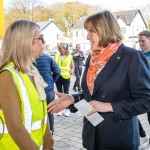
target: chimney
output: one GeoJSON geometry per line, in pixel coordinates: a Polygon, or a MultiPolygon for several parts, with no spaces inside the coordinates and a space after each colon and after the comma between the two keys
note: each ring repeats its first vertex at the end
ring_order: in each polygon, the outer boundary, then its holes
{"type": "Polygon", "coordinates": [[[49,22],[53,21],[54,23],[54,19],[49,18],[49,22]]]}

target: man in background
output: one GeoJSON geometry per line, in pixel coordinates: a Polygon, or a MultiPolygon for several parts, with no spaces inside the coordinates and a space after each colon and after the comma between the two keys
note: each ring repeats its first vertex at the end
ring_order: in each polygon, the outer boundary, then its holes
{"type": "MultiPolygon", "coordinates": [[[[140,47],[142,50],[147,59],[147,60],[150,68],[150,31],[146,30],[142,31],[139,33],[139,39],[138,37],[140,47]]],[[[148,135],[146,133],[143,128],[141,123],[140,122],[139,120],[139,127],[141,139],[141,145],[140,147],[144,148],[143,145],[146,146],[145,142],[146,143],[149,143],[150,142],[149,139],[148,135]]],[[[150,125],[150,112],[148,112],[147,115],[148,117],[148,121],[150,125]]]]}
{"type": "MultiPolygon", "coordinates": [[[[142,50],[146,57],[150,67],[150,31],[146,30],[145,30],[139,33],[139,44],[142,50]]],[[[149,119],[149,124],[150,122],[150,117],[149,119]]]]}
{"type": "Polygon", "coordinates": [[[76,48],[72,54],[73,56],[74,68],[74,72],[76,79],[75,84],[74,82],[73,90],[77,92],[77,91],[80,92],[81,92],[80,80],[82,72],[82,68],[84,57],[84,55],[82,51],[81,52],[81,48],[80,44],[76,44],[76,48]]]}
{"type": "MultiPolygon", "coordinates": [[[[57,64],[54,59],[47,54],[44,54],[42,55],[36,59],[34,64],[35,66],[36,67],[43,78],[44,80],[48,85],[45,89],[47,104],[48,104],[54,100],[55,98],[54,88],[54,84],[57,80],[60,75],[60,70],[57,64]]],[[[50,114],[48,114],[50,125],[50,129],[52,132],[53,134],[54,130],[54,118],[53,114],[48,113],[50,114]]]]}

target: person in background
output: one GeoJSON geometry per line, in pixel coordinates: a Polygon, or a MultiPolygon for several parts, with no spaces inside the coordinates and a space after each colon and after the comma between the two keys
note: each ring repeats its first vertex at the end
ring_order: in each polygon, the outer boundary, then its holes
{"type": "MultiPolygon", "coordinates": [[[[57,80],[60,75],[60,70],[57,64],[54,59],[47,54],[42,54],[41,56],[36,59],[34,64],[35,66],[38,70],[41,75],[46,83],[47,83],[48,86],[45,88],[47,104],[48,104],[54,100],[55,98],[54,88],[54,84],[57,80]]],[[[50,124],[50,128],[53,134],[54,130],[54,118],[53,114],[48,113],[49,120],[50,124]]]]}
{"type": "MultiPolygon", "coordinates": [[[[58,65],[60,69],[61,74],[56,82],[57,91],[59,92],[68,94],[69,92],[70,82],[70,78],[74,71],[73,59],[72,55],[69,54],[68,48],[68,44],[66,43],[60,43],[59,47],[58,45],[59,51],[59,53],[57,54],[55,54],[54,59],[58,65]]],[[[71,116],[70,115],[70,109],[68,106],[68,108],[61,111],[56,115],[63,115],[63,114],[67,117],[71,116]]]]}
{"type": "Polygon", "coordinates": [[[82,51],[81,52],[81,48],[80,44],[76,44],[76,48],[72,54],[73,55],[74,69],[74,73],[76,78],[73,88],[73,90],[77,92],[77,91],[81,92],[80,80],[82,72],[82,68],[84,57],[84,55],[82,51]]]}
{"type": "MultiPolygon", "coordinates": [[[[142,51],[146,57],[148,62],[150,68],[150,35],[150,31],[146,30],[144,30],[140,32],[138,38],[140,47],[142,50],[142,51]]],[[[139,121],[139,128],[141,140],[142,146],[141,144],[140,148],[145,148],[150,141],[149,136],[148,136],[143,128],[141,122],[140,124],[140,119],[139,121]]],[[[147,113],[148,119],[149,125],[150,123],[150,112],[147,113]]],[[[149,67],[149,72],[150,70],[150,69],[149,67]]]]}
{"type": "Polygon", "coordinates": [[[49,124],[47,114],[46,95],[44,89],[47,85],[42,78],[35,67],[32,64],[35,59],[43,53],[43,49],[45,41],[40,29],[38,25],[32,21],[26,20],[17,20],[10,25],[7,29],[4,37],[1,50],[2,54],[2,59],[0,65],[0,128],[0,132],[1,137],[0,142],[0,149],[3,150],[49,150],[53,150],[53,141],[51,133],[49,128],[49,124]]]}
{"type": "Polygon", "coordinates": [[[90,115],[96,112],[98,112],[104,120],[95,127],[84,117],[84,123],[82,135],[83,141],[83,146],[88,150],[138,150],[140,143],[139,128],[137,115],[145,113],[150,110],[150,77],[148,69],[148,64],[146,59],[143,53],[132,48],[125,46],[122,42],[122,37],[120,28],[118,23],[116,19],[110,11],[105,10],[87,17],[84,23],[84,26],[88,33],[87,38],[90,42],[92,51],[88,58],[86,62],[81,84],[83,94],[79,93],[72,95],[60,93],[56,93],[59,97],[54,101],[48,105],[48,111],[52,113],[56,113],[61,110],[78,101],[84,99],[94,108],[86,115],[90,115]]]}
{"type": "MultiPolygon", "coordinates": [[[[150,31],[146,30],[142,31],[139,33],[139,44],[143,52],[147,59],[149,66],[150,68],[150,31]]],[[[150,124],[150,116],[148,119],[148,120],[150,124]]]]}

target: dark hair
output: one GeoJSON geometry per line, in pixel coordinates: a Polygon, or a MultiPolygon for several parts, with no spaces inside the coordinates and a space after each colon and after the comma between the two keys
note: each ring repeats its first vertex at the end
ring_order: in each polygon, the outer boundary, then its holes
{"type": "Polygon", "coordinates": [[[140,32],[139,35],[140,36],[145,36],[149,38],[150,38],[150,31],[146,30],[144,30],[140,32]]]}
{"type": "Polygon", "coordinates": [[[99,42],[99,46],[107,47],[109,43],[119,43],[121,41],[122,37],[120,27],[116,19],[111,12],[110,12],[106,10],[101,12],[100,12],[92,15],[88,17],[85,21],[84,25],[85,29],[89,30],[90,29],[92,31],[96,32],[99,38],[100,38],[99,42]]]}

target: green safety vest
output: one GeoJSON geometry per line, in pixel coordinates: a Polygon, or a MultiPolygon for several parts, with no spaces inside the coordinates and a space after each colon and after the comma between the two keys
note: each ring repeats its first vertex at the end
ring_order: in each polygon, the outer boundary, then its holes
{"type": "Polygon", "coordinates": [[[56,54],[54,57],[54,59],[58,65],[60,69],[61,76],[65,79],[69,79],[70,77],[70,73],[71,67],[70,67],[72,63],[73,58],[72,55],[69,55],[65,57],[64,61],[61,60],[60,54],[56,54]]]}
{"type": "MultiPolygon", "coordinates": [[[[41,102],[39,94],[31,81],[26,73],[18,72],[14,67],[14,63],[10,62],[5,68],[4,67],[2,71],[6,70],[8,71],[12,74],[13,80],[18,91],[21,101],[22,118],[23,124],[30,135],[31,139],[36,143],[40,150],[44,149],[43,148],[43,137],[45,133],[46,129],[47,121],[47,113],[46,100],[42,101],[41,102]]],[[[2,136],[0,140],[0,149],[5,150],[19,150],[19,148],[15,143],[11,137],[7,129],[7,125],[5,124],[5,120],[3,112],[3,111],[0,107],[0,116],[2,120],[2,123],[0,123],[0,131],[2,136]]]]}

